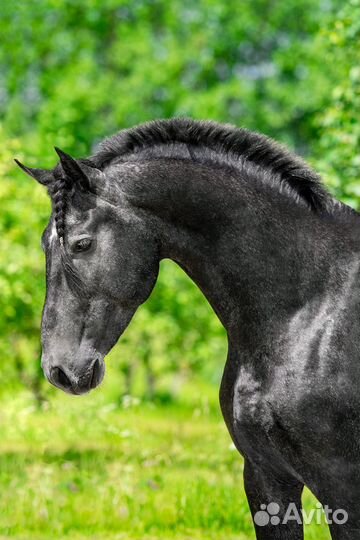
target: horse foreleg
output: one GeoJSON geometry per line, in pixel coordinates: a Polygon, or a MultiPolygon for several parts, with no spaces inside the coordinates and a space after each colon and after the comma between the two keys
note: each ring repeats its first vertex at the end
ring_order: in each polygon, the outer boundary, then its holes
{"type": "Polygon", "coordinates": [[[303,529],[301,511],[301,497],[303,485],[291,478],[288,482],[276,479],[273,474],[265,471],[252,464],[248,459],[245,459],[244,477],[245,489],[253,519],[256,532],[257,540],[303,540],[303,529]]]}

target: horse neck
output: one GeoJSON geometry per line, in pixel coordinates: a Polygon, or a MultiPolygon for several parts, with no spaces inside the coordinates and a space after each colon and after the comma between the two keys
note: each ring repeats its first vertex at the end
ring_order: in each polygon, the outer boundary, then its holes
{"type": "Polygon", "coordinates": [[[289,195],[281,194],[277,188],[258,181],[239,177],[229,169],[219,167],[215,168],[185,161],[166,159],[128,165],[123,186],[128,198],[154,229],[159,238],[162,258],[169,258],[178,263],[201,289],[231,336],[243,342],[261,340],[265,333],[276,332],[281,323],[315,297],[323,294],[341,282],[343,273],[341,267],[350,257],[346,237],[339,224],[313,213],[303,204],[295,202],[289,195]]]}

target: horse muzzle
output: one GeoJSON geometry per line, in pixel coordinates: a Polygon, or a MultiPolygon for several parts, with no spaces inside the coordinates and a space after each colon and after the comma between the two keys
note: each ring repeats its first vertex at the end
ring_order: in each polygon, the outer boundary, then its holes
{"type": "Polygon", "coordinates": [[[43,358],[42,360],[42,364],[45,375],[51,384],[60,389],[70,394],[77,395],[84,394],[97,387],[103,380],[105,372],[105,364],[102,358],[98,357],[86,363],[86,368],[80,372],[78,369],[72,369],[62,364],[56,364],[43,358]]]}

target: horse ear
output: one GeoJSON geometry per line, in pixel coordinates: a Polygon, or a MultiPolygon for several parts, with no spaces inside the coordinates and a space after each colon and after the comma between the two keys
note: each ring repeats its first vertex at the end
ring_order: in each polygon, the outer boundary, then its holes
{"type": "Polygon", "coordinates": [[[55,150],[59,157],[61,166],[66,177],[71,181],[78,184],[82,190],[86,191],[90,191],[90,183],[89,179],[87,175],[80,166],[75,159],[61,150],[55,146],[55,150]]]}
{"type": "Polygon", "coordinates": [[[53,180],[53,177],[52,172],[44,169],[32,168],[30,168],[22,164],[19,160],[15,159],[14,160],[19,167],[27,174],[38,181],[40,183],[48,187],[53,180]]]}
{"type": "Polygon", "coordinates": [[[96,192],[97,189],[104,177],[104,173],[100,170],[81,161],[82,160],[77,161],[69,155],[58,148],[56,146],[55,149],[60,158],[61,167],[71,183],[78,183],[82,190],[96,192]]]}

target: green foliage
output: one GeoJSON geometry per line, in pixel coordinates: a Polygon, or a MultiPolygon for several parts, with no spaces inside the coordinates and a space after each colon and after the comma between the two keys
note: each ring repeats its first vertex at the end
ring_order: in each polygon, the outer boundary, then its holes
{"type": "Polygon", "coordinates": [[[319,142],[317,151],[318,165],[337,196],[341,198],[353,207],[358,207],[360,202],[360,184],[359,180],[360,156],[360,123],[359,119],[360,101],[360,4],[359,0],[353,0],[345,4],[344,7],[329,26],[323,30],[321,37],[322,46],[326,53],[327,62],[332,66],[337,76],[331,96],[331,102],[318,119],[318,123],[321,128],[322,136],[319,142]]]}
{"type": "Polygon", "coordinates": [[[330,89],[327,65],[320,66],[314,51],[314,38],[333,9],[342,3],[338,0],[326,3],[316,0],[292,0],[272,3],[267,0],[254,0],[250,2],[203,0],[196,2],[189,0],[138,0],[134,1],[92,0],[87,2],[63,0],[31,0],[16,4],[7,1],[2,9],[2,37],[5,44],[0,53],[0,64],[5,75],[2,109],[5,124],[9,132],[24,135],[27,131],[35,138],[38,153],[47,156],[54,143],[80,154],[87,152],[101,137],[119,129],[148,119],[178,115],[217,119],[260,130],[293,143],[306,143],[314,131],[309,117],[320,109],[330,89]]]}
{"type": "Polygon", "coordinates": [[[44,263],[41,251],[39,249],[41,229],[49,211],[49,204],[43,190],[21,175],[14,178],[12,156],[17,155],[21,156],[20,140],[3,136],[4,132],[0,130],[0,194],[2,210],[0,222],[0,345],[0,353],[3,360],[1,364],[1,375],[6,384],[15,384],[20,374],[20,382],[25,383],[37,374],[39,363],[39,334],[40,316],[44,293],[44,263]]]}

